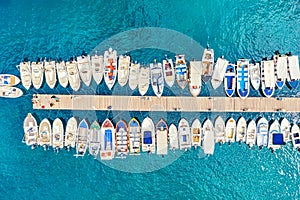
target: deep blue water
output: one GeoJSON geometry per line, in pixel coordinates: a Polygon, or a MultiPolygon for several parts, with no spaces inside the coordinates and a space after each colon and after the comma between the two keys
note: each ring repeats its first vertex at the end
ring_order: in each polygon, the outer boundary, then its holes
{"type": "MultiPolygon", "coordinates": [[[[52,121],[58,116],[65,121],[74,115],[80,118],[88,118],[90,122],[98,118],[101,123],[107,116],[115,122],[122,118],[127,120],[134,116],[141,120],[148,115],[156,122],[163,116],[168,122],[177,124],[180,117],[185,117],[191,122],[197,116],[202,122],[207,118],[213,119],[219,114],[226,118],[231,117],[238,118],[240,113],[204,113],[104,112],[40,111],[32,110],[31,95],[35,93],[73,93],[70,88],[64,89],[59,85],[51,91],[45,83],[40,90],[29,89],[21,99],[0,99],[1,110],[0,115],[0,162],[0,199],[119,199],[123,198],[140,199],[156,198],[163,199],[238,199],[296,199],[300,197],[299,178],[300,167],[299,153],[289,144],[272,154],[268,149],[258,150],[250,149],[243,144],[216,146],[215,155],[205,158],[197,151],[170,154],[163,159],[155,155],[147,155],[104,163],[87,156],[82,159],[76,159],[71,152],[62,151],[58,154],[39,148],[33,151],[21,142],[23,135],[23,120],[28,112],[33,112],[39,122],[46,117],[52,121]],[[146,173],[128,173],[135,170],[140,171],[154,171],[146,173]]],[[[153,40],[145,40],[150,44],[176,47],[162,50],[154,48],[138,49],[131,52],[133,59],[141,62],[150,63],[154,58],[161,59],[167,54],[172,57],[177,53],[186,53],[195,49],[193,41],[204,47],[208,42],[215,51],[216,57],[224,54],[227,59],[233,62],[240,57],[253,58],[257,61],[266,56],[270,57],[275,50],[300,55],[300,1],[257,0],[249,1],[202,0],[196,1],[163,1],[151,0],[135,1],[75,0],[71,1],[17,0],[0,1],[0,73],[19,74],[15,66],[26,56],[31,60],[41,57],[47,57],[67,59],[71,56],[80,54],[82,50],[89,52],[113,36],[137,28],[154,27],[167,28],[166,35],[153,40]],[[179,32],[190,38],[190,43],[182,44],[179,32]],[[168,34],[173,31],[178,32],[173,42],[168,34]],[[178,52],[169,52],[174,48],[178,48],[178,52]],[[186,49],[191,44],[194,49],[186,49]]],[[[131,91],[128,86],[123,88],[116,84],[112,92],[108,91],[104,83],[97,87],[94,82],[90,88],[83,87],[79,93],[86,94],[107,94],[138,95],[138,91],[131,91]]],[[[246,119],[264,116],[268,119],[286,117],[293,123],[300,122],[298,113],[283,114],[279,113],[252,113],[245,115],[246,119]]],[[[210,86],[204,86],[200,95],[224,96],[221,86],[217,91],[212,91],[210,86]]],[[[165,89],[164,95],[190,95],[187,88],[183,91],[176,87],[165,89]]],[[[299,96],[299,88],[292,91],[286,87],[281,91],[276,91],[275,96],[299,96]]],[[[121,34],[117,44],[110,44],[117,47],[121,42],[130,47],[130,36],[121,34]]],[[[189,55],[200,60],[202,52],[193,52],[189,55]]],[[[260,96],[259,92],[251,90],[251,96],[260,96]]],[[[148,95],[153,95],[153,91],[149,90],[148,95]]]]}

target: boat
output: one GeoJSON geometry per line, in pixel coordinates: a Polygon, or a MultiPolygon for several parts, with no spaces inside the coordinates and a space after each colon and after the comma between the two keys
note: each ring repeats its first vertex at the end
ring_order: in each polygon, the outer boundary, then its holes
{"type": "Polygon", "coordinates": [[[165,81],[167,85],[171,88],[173,86],[175,79],[175,74],[174,67],[172,59],[167,59],[167,57],[164,61],[163,59],[163,69],[165,81]]]}
{"type": "Polygon", "coordinates": [[[76,153],[75,155],[76,157],[80,156],[84,156],[86,152],[88,144],[89,132],[89,126],[86,120],[84,119],[79,123],[77,131],[76,149],[76,153]]]}
{"type": "Polygon", "coordinates": [[[149,86],[150,74],[150,70],[146,66],[142,66],[140,70],[139,79],[139,86],[138,84],[139,89],[139,93],[143,96],[145,95],[148,90],[149,86]]]}
{"type": "Polygon", "coordinates": [[[77,65],[77,63],[72,57],[69,62],[68,60],[66,63],[66,66],[68,75],[68,79],[71,87],[74,91],[78,91],[80,87],[80,79],[78,70],[77,65]]]}
{"type": "Polygon", "coordinates": [[[160,119],[156,125],[156,141],[157,151],[157,155],[161,155],[163,156],[168,154],[168,126],[165,120],[161,119],[160,119]]]}
{"type": "Polygon", "coordinates": [[[23,95],[23,91],[20,89],[16,87],[8,87],[4,86],[6,87],[0,87],[0,97],[9,98],[17,98],[22,96],[23,95]]]}
{"type": "Polygon", "coordinates": [[[103,160],[111,160],[114,158],[115,152],[115,131],[114,126],[110,120],[108,119],[106,119],[103,123],[101,127],[101,140],[100,159],[103,160]]]}
{"type": "Polygon", "coordinates": [[[247,123],[244,117],[240,117],[237,122],[236,131],[236,142],[242,143],[240,142],[246,142],[246,135],[247,127],[247,123]]]}
{"type": "Polygon", "coordinates": [[[118,61],[118,76],[117,74],[118,79],[118,83],[119,83],[121,87],[125,86],[128,81],[129,75],[130,56],[124,56],[120,55],[118,61]]]}
{"type": "Polygon", "coordinates": [[[209,81],[211,79],[213,71],[214,61],[214,50],[209,48],[208,44],[205,50],[204,48],[204,50],[202,58],[202,79],[205,83],[209,81]]]}
{"type": "Polygon", "coordinates": [[[45,58],[44,63],[44,69],[46,82],[48,86],[52,89],[54,88],[57,80],[56,78],[55,61],[52,61],[51,59],[47,61],[45,58]]]}
{"type": "Polygon", "coordinates": [[[253,120],[251,120],[248,125],[247,128],[246,140],[246,144],[251,148],[252,147],[256,144],[256,134],[257,130],[255,121],[253,120]]]}
{"type": "Polygon", "coordinates": [[[180,150],[187,150],[191,148],[191,137],[190,128],[189,124],[187,120],[183,118],[180,119],[178,126],[178,132],[179,144],[180,150]]]}
{"type": "Polygon", "coordinates": [[[27,146],[31,146],[32,150],[33,149],[37,146],[38,142],[38,127],[36,119],[33,117],[31,113],[28,113],[25,119],[23,124],[24,134],[24,142],[25,142],[27,146]]]}
{"type": "Polygon", "coordinates": [[[77,131],[78,127],[76,118],[72,117],[68,120],[66,127],[65,135],[64,140],[64,145],[67,150],[70,150],[71,148],[75,148],[76,141],[77,137],[77,131]]]}
{"type": "Polygon", "coordinates": [[[126,158],[126,157],[128,154],[129,139],[128,134],[128,130],[126,122],[122,120],[119,120],[116,125],[116,158],[126,158]]]}
{"type": "Polygon", "coordinates": [[[44,64],[40,59],[39,57],[38,60],[35,62],[31,62],[31,78],[33,86],[36,89],[38,89],[42,86],[44,77],[44,64]]]}
{"type": "Polygon", "coordinates": [[[17,76],[9,74],[0,74],[0,86],[14,86],[20,83],[20,79],[17,76]]]}
{"type": "Polygon", "coordinates": [[[292,143],[294,148],[296,148],[299,152],[300,146],[300,130],[298,125],[297,124],[293,124],[292,128],[291,129],[292,143]]]}
{"type": "Polygon", "coordinates": [[[285,84],[285,82],[288,76],[287,63],[287,56],[283,55],[278,55],[274,56],[275,67],[275,71],[276,85],[278,88],[278,89],[282,89],[285,84]]]}
{"type": "Polygon", "coordinates": [[[201,69],[202,71],[201,65],[201,61],[190,61],[189,79],[189,90],[191,94],[195,97],[196,97],[200,94],[201,90],[202,83],[201,78],[201,73],[202,75],[201,69]]]}
{"type": "Polygon", "coordinates": [[[148,117],[147,117],[143,120],[141,130],[142,147],[142,151],[145,152],[151,153],[155,153],[155,128],[152,119],[148,117]]]}
{"type": "Polygon", "coordinates": [[[233,118],[229,118],[226,123],[225,134],[226,134],[225,141],[229,143],[230,145],[230,143],[234,143],[235,142],[236,128],[236,122],[233,118]]]}
{"type": "Polygon", "coordinates": [[[191,145],[196,148],[201,146],[201,142],[202,138],[201,133],[202,132],[201,129],[201,124],[199,120],[200,119],[196,119],[192,122],[191,129],[191,134],[192,136],[191,145]]]}
{"type": "Polygon", "coordinates": [[[88,141],[89,154],[91,155],[96,159],[98,155],[100,150],[101,140],[101,128],[96,119],[91,125],[90,127],[90,131],[88,141]]]}
{"type": "Polygon", "coordinates": [[[92,72],[90,62],[90,56],[88,55],[84,52],[82,52],[82,55],[77,57],[77,62],[79,74],[81,79],[86,86],[89,86],[91,82],[92,76],[92,72]]]}
{"type": "Polygon", "coordinates": [[[104,59],[102,55],[96,55],[98,54],[91,56],[91,62],[92,74],[93,78],[97,85],[100,84],[103,78],[104,66],[104,59]]]}
{"type": "Polygon", "coordinates": [[[249,60],[247,59],[239,59],[237,62],[236,72],[237,74],[237,92],[241,99],[243,99],[247,98],[250,92],[250,88],[249,71],[248,72],[249,64],[249,60]]]}
{"type": "Polygon", "coordinates": [[[25,58],[23,62],[20,62],[20,65],[16,66],[19,67],[21,82],[24,88],[28,90],[30,87],[32,83],[31,74],[31,70],[30,61],[29,61],[25,58]]]}
{"type": "Polygon", "coordinates": [[[64,143],[63,145],[64,139],[64,129],[62,121],[58,118],[57,118],[53,121],[52,128],[53,131],[52,136],[52,146],[53,150],[57,152],[64,147],[64,143]]]}
{"type": "Polygon", "coordinates": [[[272,60],[263,60],[261,63],[261,88],[264,95],[265,96],[269,98],[274,94],[275,88],[275,78],[274,65],[274,61],[272,60]]]}
{"type": "Polygon", "coordinates": [[[106,84],[109,89],[110,90],[111,90],[115,83],[117,76],[117,51],[112,49],[113,48],[109,48],[109,50],[104,52],[104,80],[106,84]]]}
{"type": "Polygon", "coordinates": [[[224,144],[225,142],[225,123],[222,117],[220,116],[219,116],[215,119],[214,123],[214,127],[215,139],[215,143],[224,144]]]}
{"type": "Polygon", "coordinates": [[[129,122],[128,124],[129,132],[129,140],[130,144],[129,145],[130,154],[133,155],[140,155],[140,150],[141,142],[140,144],[141,136],[141,128],[139,123],[137,119],[136,118],[132,118],[129,122]]]}
{"type": "Polygon", "coordinates": [[[131,63],[129,69],[129,78],[128,83],[131,90],[135,90],[138,85],[139,80],[139,76],[140,64],[138,63],[131,63]]]}
{"type": "Polygon", "coordinates": [[[206,119],[203,125],[203,139],[202,143],[204,154],[209,155],[213,155],[214,151],[215,145],[214,135],[213,126],[212,122],[208,119],[206,119]]]}
{"type": "Polygon", "coordinates": [[[291,131],[290,133],[291,127],[290,122],[285,118],[283,118],[280,123],[281,131],[283,135],[284,139],[285,144],[286,143],[291,141],[291,131]]]}
{"type": "Polygon", "coordinates": [[[236,86],[236,75],[235,66],[233,64],[229,63],[226,68],[226,70],[224,78],[224,86],[225,92],[227,96],[232,97],[234,95],[236,86]]]}
{"type": "Polygon", "coordinates": [[[261,64],[257,63],[254,62],[249,64],[249,70],[250,82],[252,86],[255,90],[258,90],[260,86],[261,80],[260,69],[260,65],[261,64]]]}
{"type": "Polygon", "coordinates": [[[61,59],[59,59],[56,63],[56,68],[58,79],[60,85],[65,88],[67,87],[69,82],[68,77],[67,69],[65,61],[64,61],[61,59]]]}
{"type": "Polygon", "coordinates": [[[292,89],[296,89],[299,84],[300,75],[299,64],[299,60],[298,55],[293,55],[295,56],[290,55],[289,57],[288,55],[288,74],[287,79],[288,83],[292,89]]]}
{"type": "Polygon", "coordinates": [[[178,132],[176,126],[173,124],[172,123],[169,127],[169,147],[171,150],[175,150],[179,148],[178,139],[178,132]]]}
{"type": "Polygon", "coordinates": [[[223,81],[225,75],[226,69],[228,65],[228,61],[222,56],[223,57],[218,58],[216,63],[215,66],[212,76],[211,80],[211,84],[213,88],[213,89],[217,89],[221,84],[223,81]]]}
{"type": "Polygon", "coordinates": [[[152,88],[156,96],[161,97],[162,93],[163,95],[164,85],[164,81],[163,76],[162,65],[163,64],[154,62],[155,63],[151,63],[150,66],[151,84],[152,88]]]}
{"type": "Polygon", "coordinates": [[[268,143],[268,148],[274,151],[280,148],[280,146],[284,144],[283,137],[283,135],[281,131],[280,125],[278,121],[279,120],[275,120],[270,126],[269,132],[268,143]]]}
{"type": "Polygon", "coordinates": [[[267,147],[268,141],[268,120],[267,122],[266,118],[262,117],[262,119],[261,117],[257,123],[257,129],[256,142],[257,146],[261,148],[263,147],[267,147]]]}
{"type": "Polygon", "coordinates": [[[42,120],[40,124],[39,129],[38,144],[44,148],[44,150],[47,150],[50,145],[51,147],[52,143],[52,132],[51,125],[48,119],[46,118],[42,120]]]}
{"type": "Polygon", "coordinates": [[[186,87],[187,83],[188,76],[187,69],[187,65],[185,60],[185,56],[183,55],[177,55],[176,58],[175,67],[176,73],[176,80],[180,88],[183,89],[186,87]]]}

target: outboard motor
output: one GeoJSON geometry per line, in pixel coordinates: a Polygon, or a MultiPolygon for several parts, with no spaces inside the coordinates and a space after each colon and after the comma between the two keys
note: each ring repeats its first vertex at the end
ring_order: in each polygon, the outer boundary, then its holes
{"type": "Polygon", "coordinates": [[[45,152],[47,149],[47,145],[44,144],[43,147],[45,152]]]}
{"type": "Polygon", "coordinates": [[[31,148],[33,151],[36,147],[34,143],[31,147],[31,148]]]}

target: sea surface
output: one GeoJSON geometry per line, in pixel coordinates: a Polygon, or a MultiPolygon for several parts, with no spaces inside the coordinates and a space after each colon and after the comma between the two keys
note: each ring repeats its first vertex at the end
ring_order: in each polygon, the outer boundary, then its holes
{"type": "MultiPolygon", "coordinates": [[[[51,122],[58,117],[65,122],[74,115],[80,120],[85,117],[91,122],[97,119],[102,123],[107,116],[115,123],[120,119],[128,120],[135,116],[141,121],[148,115],[156,122],[162,117],[169,123],[177,124],[181,117],[187,118],[190,123],[197,117],[202,122],[207,118],[214,120],[217,115],[221,115],[224,119],[231,117],[238,119],[242,113],[189,113],[129,112],[105,111],[101,112],[32,110],[31,96],[37,93],[72,94],[71,88],[64,89],[59,84],[53,91],[44,83],[40,90],[31,89],[27,91],[19,84],[25,95],[17,99],[0,99],[0,199],[224,199],[300,199],[300,155],[290,143],[274,153],[267,149],[249,148],[244,144],[216,145],[214,156],[205,157],[200,149],[183,152],[170,152],[165,158],[155,155],[132,156],[126,159],[102,162],[87,155],[82,158],[73,157],[74,151],[68,152],[63,150],[56,154],[52,150],[44,151],[40,148],[32,150],[21,142],[23,137],[23,120],[29,112],[33,113],[39,123],[44,118],[48,118],[51,122]]],[[[300,56],[300,3],[296,0],[287,1],[279,0],[235,0],[231,1],[219,0],[174,0],[168,1],[146,0],[111,0],[71,0],[0,0],[0,73],[20,74],[16,66],[25,56],[34,61],[39,57],[47,57],[68,59],[72,56],[80,55],[82,51],[90,52],[108,45],[122,52],[128,47],[133,60],[147,64],[156,59],[160,61],[167,55],[172,58],[178,53],[185,53],[188,59],[201,59],[202,52],[196,50],[209,44],[215,51],[216,58],[223,55],[233,63],[239,58],[249,58],[258,61],[263,57],[271,57],[275,50],[285,53],[290,51],[300,56]],[[129,33],[136,30],[135,35],[129,33]],[[143,38],[146,33],[149,38],[143,38]]],[[[103,82],[98,86],[93,82],[90,87],[82,87],[78,94],[103,94],[138,95],[138,90],[131,91],[128,86],[121,88],[117,83],[111,92],[103,82]]],[[[250,113],[242,115],[248,120],[263,116],[270,120],[285,117],[292,123],[300,123],[298,113],[250,113]]],[[[190,96],[188,89],[182,90],[175,84],[172,88],[165,87],[163,95],[182,96],[190,96]]],[[[201,96],[225,96],[222,87],[214,92],[209,84],[202,87],[201,96]]],[[[276,91],[275,96],[299,96],[300,89],[290,90],[286,85],[282,91],[276,91]]],[[[252,90],[250,96],[261,96],[260,92],[252,90]]],[[[155,95],[150,88],[147,95],[155,95]]]]}

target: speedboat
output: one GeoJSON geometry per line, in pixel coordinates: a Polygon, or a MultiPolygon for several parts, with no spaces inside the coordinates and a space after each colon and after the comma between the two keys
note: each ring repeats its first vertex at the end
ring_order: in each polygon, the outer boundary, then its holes
{"type": "Polygon", "coordinates": [[[143,120],[142,125],[141,131],[142,147],[142,151],[145,152],[151,153],[155,153],[155,128],[152,119],[148,117],[147,117],[143,120]]]}
{"type": "Polygon", "coordinates": [[[236,142],[242,143],[240,142],[246,142],[246,135],[247,125],[246,121],[244,117],[240,117],[237,122],[236,131],[236,142]]]}
{"type": "Polygon", "coordinates": [[[224,144],[225,142],[225,123],[222,117],[220,116],[219,116],[215,119],[214,123],[215,143],[224,144]]]}
{"type": "Polygon", "coordinates": [[[150,64],[151,83],[152,88],[157,97],[161,97],[162,94],[164,89],[164,81],[163,76],[162,65],[163,64],[154,62],[150,64]]]}
{"type": "Polygon", "coordinates": [[[31,146],[32,150],[33,149],[37,146],[38,142],[38,127],[36,119],[33,117],[31,113],[28,113],[27,117],[25,119],[23,124],[24,134],[24,140],[27,146],[31,146]]]}
{"type": "Polygon", "coordinates": [[[83,52],[82,55],[77,57],[77,61],[79,74],[81,79],[86,86],[89,86],[91,82],[92,76],[92,74],[90,62],[90,56],[83,52]]]}
{"type": "Polygon", "coordinates": [[[130,142],[129,146],[130,154],[133,155],[140,155],[140,150],[141,142],[140,144],[141,136],[141,128],[139,123],[137,119],[133,118],[129,121],[128,125],[129,129],[129,142],[130,142]]]}
{"type": "Polygon", "coordinates": [[[110,120],[108,119],[106,119],[103,123],[101,127],[101,143],[100,156],[101,160],[111,160],[114,158],[115,152],[115,131],[114,126],[110,120]]]}
{"type": "Polygon", "coordinates": [[[187,120],[183,118],[180,119],[178,126],[178,130],[179,144],[180,150],[187,150],[191,148],[191,132],[189,124],[187,120]]]}
{"type": "Polygon", "coordinates": [[[257,63],[254,62],[249,64],[249,70],[250,80],[252,87],[256,90],[258,90],[260,86],[261,80],[260,69],[260,65],[261,64],[257,63]]]}
{"type": "Polygon", "coordinates": [[[52,89],[54,88],[57,80],[56,78],[55,61],[52,61],[51,58],[48,62],[45,58],[44,63],[44,69],[46,82],[48,86],[52,89]]]}
{"type": "Polygon", "coordinates": [[[104,80],[106,84],[109,89],[110,90],[111,90],[115,83],[117,76],[117,51],[112,49],[113,48],[109,48],[109,50],[104,52],[104,80]]]}
{"type": "Polygon", "coordinates": [[[200,119],[195,119],[192,123],[191,127],[192,141],[191,145],[196,148],[196,147],[200,147],[201,145],[201,139],[202,141],[201,132],[202,132],[201,129],[201,124],[199,120],[200,119]]]}
{"type": "Polygon", "coordinates": [[[39,127],[39,131],[38,144],[44,148],[44,150],[47,150],[50,145],[51,147],[52,141],[52,132],[51,125],[48,119],[46,119],[46,118],[42,120],[39,127]]]}
{"type": "Polygon", "coordinates": [[[275,76],[274,65],[274,61],[272,60],[263,60],[261,63],[261,84],[262,84],[261,88],[264,95],[269,98],[274,94],[275,88],[275,76]]]}
{"type": "Polygon", "coordinates": [[[211,84],[213,88],[213,89],[217,89],[223,81],[225,75],[226,69],[228,65],[228,61],[222,56],[223,57],[218,58],[216,64],[215,63],[215,68],[213,72],[211,80],[211,84]]]}
{"type": "Polygon", "coordinates": [[[287,56],[283,55],[275,55],[274,58],[275,65],[276,87],[277,85],[278,89],[282,89],[285,84],[285,82],[288,76],[288,72],[287,67],[288,69],[287,62],[287,56]]]}
{"type": "Polygon", "coordinates": [[[187,65],[185,60],[185,56],[183,55],[177,55],[176,58],[175,68],[176,72],[176,80],[181,89],[184,89],[186,87],[187,83],[188,76],[187,71],[187,65]]]}
{"type": "Polygon", "coordinates": [[[9,74],[0,74],[0,86],[14,86],[20,83],[20,79],[17,76],[9,74]]]}
{"type": "Polygon", "coordinates": [[[196,97],[200,94],[201,90],[202,83],[201,78],[201,61],[190,61],[189,81],[189,89],[191,94],[195,97],[196,97]]]}
{"type": "Polygon", "coordinates": [[[298,88],[297,87],[299,83],[300,76],[299,63],[298,55],[293,55],[295,56],[289,55],[288,58],[288,74],[287,79],[288,83],[292,89],[298,88]]]}
{"type": "Polygon", "coordinates": [[[121,87],[125,86],[128,81],[129,75],[130,56],[124,56],[120,55],[118,61],[118,83],[119,83],[121,87]]]}
{"type": "Polygon", "coordinates": [[[66,65],[64,60],[60,59],[56,62],[56,68],[58,79],[60,85],[65,88],[67,87],[69,82],[68,77],[68,75],[66,65]]]}
{"type": "Polygon", "coordinates": [[[44,77],[44,63],[39,59],[41,58],[38,58],[37,62],[31,62],[31,75],[32,83],[35,89],[39,89],[42,86],[44,77]]]}
{"type": "Polygon", "coordinates": [[[244,99],[247,98],[250,92],[249,72],[248,70],[249,64],[249,60],[247,59],[239,59],[237,62],[237,66],[236,70],[237,76],[237,92],[240,97],[240,98],[244,99]]]}
{"type": "Polygon", "coordinates": [[[291,131],[292,141],[293,147],[299,150],[300,148],[300,130],[298,125],[297,124],[293,124],[292,129],[291,127],[291,131]]]}
{"type": "Polygon", "coordinates": [[[161,119],[156,125],[156,141],[157,151],[157,155],[161,155],[163,156],[168,154],[168,126],[165,120],[161,119]]]}
{"type": "Polygon", "coordinates": [[[208,119],[207,118],[203,125],[203,140],[202,144],[204,153],[207,155],[212,155],[214,152],[215,144],[214,135],[213,126],[212,122],[208,119]]]}
{"type": "Polygon", "coordinates": [[[268,120],[267,122],[266,118],[262,117],[262,119],[261,117],[257,123],[257,128],[256,143],[258,147],[263,148],[261,147],[266,147],[268,143],[268,120]]]}
{"type": "Polygon", "coordinates": [[[168,86],[171,87],[173,86],[175,79],[175,74],[174,67],[172,59],[167,59],[167,57],[164,61],[163,59],[163,69],[165,81],[168,86]]]}
{"type": "Polygon", "coordinates": [[[0,87],[0,97],[9,98],[17,98],[22,96],[23,95],[23,91],[20,89],[16,87],[0,87]]]}
{"type": "Polygon", "coordinates": [[[236,122],[233,118],[229,118],[227,122],[226,121],[225,135],[226,133],[225,141],[229,143],[230,145],[230,143],[234,143],[235,142],[236,128],[236,122]]]}
{"type": "Polygon", "coordinates": [[[70,150],[71,148],[75,148],[75,145],[77,137],[77,131],[78,127],[76,118],[73,117],[69,119],[67,123],[65,135],[64,141],[64,145],[67,150],[70,150]]]}
{"type": "Polygon", "coordinates": [[[246,140],[246,144],[249,145],[250,148],[254,146],[256,143],[256,134],[257,130],[255,121],[253,120],[251,120],[248,125],[247,129],[246,140]]]}
{"type": "Polygon", "coordinates": [[[57,152],[64,147],[64,143],[63,145],[64,139],[64,130],[62,121],[58,118],[56,118],[53,122],[52,131],[53,129],[52,138],[52,146],[53,150],[57,152]]]}
{"type": "Polygon", "coordinates": [[[204,48],[204,50],[202,58],[202,79],[205,83],[209,81],[211,79],[213,71],[214,61],[214,50],[209,48],[208,44],[205,50],[204,48]]]}
{"type": "Polygon", "coordinates": [[[279,149],[281,145],[285,144],[284,143],[283,138],[284,140],[283,135],[281,131],[280,125],[278,121],[279,120],[275,120],[271,125],[269,130],[268,147],[270,149],[273,151],[279,149]]]}
{"type": "Polygon", "coordinates": [[[233,64],[229,63],[226,68],[226,70],[224,80],[224,86],[225,92],[227,96],[232,97],[234,95],[236,86],[236,75],[235,66],[233,64]]]}
{"type": "Polygon", "coordinates": [[[129,139],[128,134],[128,130],[126,122],[122,120],[119,120],[116,125],[116,158],[126,158],[126,157],[128,154],[129,139]]]}
{"type": "Polygon", "coordinates": [[[71,87],[74,91],[78,91],[80,87],[80,79],[78,70],[77,65],[77,63],[72,57],[69,62],[68,60],[66,63],[66,66],[68,75],[68,79],[71,87]]]}
{"type": "Polygon", "coordinates": [[[291,127],[290,122],[285,118],[283,118],[280,123],[281,128],[281,132],[282,132],[284,138],[284,142],[286,143],[291,141],[291,131],[290,133],[291,127]]]}
{"type": "Polygon", "coordinates": [[[172,123],[169,127],[169,147],[171,150],[175,150],[179,148],[178,139],[178,132],[176,126],[173,124],[172,123]]]}
{"type": "Polygon", "coordinates": [[[145,95],[148,90],[149,86],[149,82],[150,72],[149,68],[145,67],[147,66],[142,66],[140,70],[139,79],[139,93],[143,96],[145,95]]]}
{"type": "Polygon", "coordinates": [[[100,55],[95,55],[91,56],[91,62],[92,74],[93,78],[95,81],[97,85],[101,82],[103,78],[104,64],[104,59],[102,55],[98,56],[100,55]]]}
{"type": "Polygon", "coordinates": [[[23,62],[20,62],[20,65],[16,66],[19,67],[21,80],[22,84],[24,87],[24,88],[28,90],[30,87],[32,83],[31,74],[31,70],[30,61],[29,61],[25,58],[23,62]]]}
{"type": "Polygon", "coordinates": [[[101,128],[96,119],[91,125],[90,128],[90,130],[88,142],[89,154],[91,155],[96,159],[98,155],[100,150],[101,140],[101,128]]]}
{"type": "Polygon", "coordinates": [[[76,149],[76,155],[74,156],[84,156],[86,152],[88,144],[89,130],[89,126],[86,120],[84,118],[79,124],[77,134],[76,149]]]}
{"type": "Polygon", "coordinates": [[[131,63],[130,67],[129,68],[129,86],[131,90],[137,89],[136,88],[138,85],[139,76],[140,64],[138,63],[131,63]]]}

